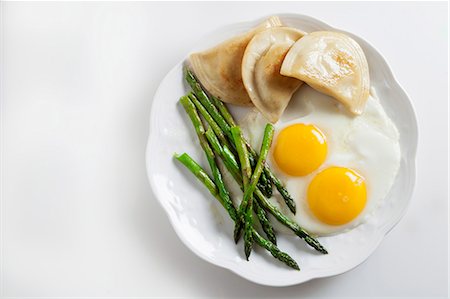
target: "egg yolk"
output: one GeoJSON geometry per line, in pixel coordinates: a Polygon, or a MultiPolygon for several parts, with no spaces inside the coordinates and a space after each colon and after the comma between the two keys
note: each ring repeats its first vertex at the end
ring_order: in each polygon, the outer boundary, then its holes
{"type": "Polygon", "coordinates": [[[304,124],[294,124],[285,128],[278,134],[273,153],[274,160],[279,168],[285,173],[292,176],[304,176],[316,170],[325,160],[327,153],[327,145],[325,136],[316,126],[304,124]]]}
{"type": "Polygon", "coordinates": [[[331,167],[322,171],[315,176],[308,187],[307,196],[309,207],[313,214],[321,221],[330,225],[343,225],[353,220],[359,215],[366,205],[366,187],[364,178],[359,174],[351,169],[343,167],[331,167]]]}

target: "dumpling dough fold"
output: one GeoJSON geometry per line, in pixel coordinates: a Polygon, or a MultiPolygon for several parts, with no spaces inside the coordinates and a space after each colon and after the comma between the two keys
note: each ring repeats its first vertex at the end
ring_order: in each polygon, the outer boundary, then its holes
{"type": "Polygon", "coordinates": [[[241,35],[231,38],[212,48],[201,52],[191,54],[189,58],[192,69],[199,80],[209,93],[214,96],[227,103],[243,106],[252,106],[251,100],[242,82],[241,69],[242,59],[246,48],[251,39],[258,33],[268,28],[272,27],[281,26],[281,21],[277,16],[271,17],[255,28],[241,35]]]}
{"type": "Polygon", "coordinates": [[[248,45],[245,51],[242,64],[242,75],[243,83],[253,103],[266,119],[273,123],[277,122],[286,108],[293,94],[304,82],[291,77],[287,77],[280,74],[280,68],[287,53],[293,44],[307,33],[305,33],[294,28],[286,27],[273,27],[265,30],[255,35],[248,45]]]}
{"type": "Polygon", "coordinates": [[[315,89],[323,93],[333,97],[342,103],[354,114],[359,115],[364,111],[365,105],[369,96],[370,82],[368,64],[363,51],[357,42],[345,34],[335,32],[322,31],[311,33],[303,37],[294,44],[287,54],[281,68],[281,74],[287,76],[293,77],[303,81],[315,89]]]}

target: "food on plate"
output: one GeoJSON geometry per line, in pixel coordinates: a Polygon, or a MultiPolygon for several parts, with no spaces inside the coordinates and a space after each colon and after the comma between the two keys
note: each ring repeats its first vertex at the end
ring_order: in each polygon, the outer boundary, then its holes
{"type": "MultiPolygon", "coordinates": [[[[206,120],[213,119],[215,122],[208,123],[213,129],[219,127],[223,133],[217,130],[216,134],[221,135],[226,135],[231,139],[230,127],[236,124],[233,118],[227,108],[221,101],[214,98],[214,96],[208,96],[207,93],[199,83],[192,72],[188,69],[186,69],[185,78],[188,83],[197,97],[196,101],[198,101],[205,109],[198,108],[201,113],[203,109],[208,113],[203,114],[206,120]]],[[[268,177],[265,187],[260,185],[261,191],[264,195],[270,192],[264,192],[262,188],[266,188],[271,189],[273,183],[292,213],[296,212],[295,202],[287,191],[283,184],[266,165],[263,175],[261,173],[260,184],[264,174],[268,177]]],[[[253,166],[252,160],[254,161],[257,155],[255,150],[247,144],[248,146],[250,162],[253,166]]],[[[225,141],[224,143],[226,151],[230,151],[230,148],[225,141]]]]}
{"type": "Polygon", "coordinates": [[[352,169],[345,167],[334,167],[327,168],[316,175],[312,180],[309,185],[307,193],[307,200],[309,208],[314,216],[324,223],[331,225],[343,225],[355,219],[362,211],[366,204],[367,193],[366,189],[365,180],[362,176],[352,169]]]}
{"type": "MultiPolygon", "coordinates": [[[[344,232],[364,222],[383,202],[394,181],[400,165],[399,132],[384,110],[374,89],[369,97],[363,115],[355,116],[347,112],[347,109],[329,97],[307,86],[302,86],[295,95],[279,122],[274,125],[275,135],[271,152],[268,156],[267,163],[278,177],[284,182],[288,191],[296,201],[297,213],[291,217],[307,231],[320,236],[331,235],[344,232]],[[353,192],[348,184],[346,189],[341,182],[346,179],[342,171],[331,171],[321,175],[323,171],[337,166],[347,170],[346,174],[355,173],[363,180],[366,187],[366,196],[361,192],[353,192]],[[308,195],[308,190],[316,177],[323,177],[321,187],[308,195]],[[353,212],[352,217],[346,217],[334,202],[339,199],[344,203],[343,207],[353,212]],[[321,215],[327,210],[341,220],[324,221],[321,215]],[[315,206],[311,208],[313,201],[315,206]]],[[[249,111],[240,124],[251,145],[260,144],[262,137],[262,129],[267,121],[259,112],[249,111]]],[[[288,212],[285,207],[279,206],[283,212],[288,212]]],[[[360,190],[359,186],[354,186],[354,190],[360,190]]],[[[273,195],[277,200],[278,194],[273,195]]]]}
{"type": "MultiPolygon", "coordinates": [[[[248,259],[251,253],[252,247],[252,234],[251,230],[253,229],[253,193],[263,170],[263,164],[265,164],[266,157],[272,141],[274,131],[271,125],[267,123],[258,161],[253,172],[250,163],[247,147],[243,139],[242,133],[239,126],[234,126],[231,128],[231,132],[236,148],[241,166],[242,182],[244,195],[237,211],[238,217],[243,224],[244,222],[244,236],[245,246],[244,244],[246,258],[248,259]]],[[[240,224],[236,223],[235,227],[235,231],[237,234],[242,227],[240,224]]]]}
{"type": "MultiPolygon", "coordinates": [[[[250,195],[253,208],[256,212],[257,219],[268,239],[254,233],[255,227],[248,224],[251,213],[247,204],[244,222],[236,209],[223,180],[223,174],[217,164],[219,157],[236,182],[245,193],[246,188],[244,183],[242,170],[248,171],[248,162],[245,169],[239,165],[239,154],[247,159],[252,156],[260,161],[255,167],[263,168],[270,178],[269,184],[274,183],[282,194],[292,199],[280,181],[265,164],[264,154],[260,160],[255,151],[241,135],[238,126],[229,126],[236,123],[229,112],[221,113],[220,110],[225,111],[226,105],[219,109],[212,97],[208,96],[191,71],[186,69],[186,80],[193,89],[193,93],[183,96],[180,100],[195,129],[201,146],[206,156],[211,169],[214,182],[207,176],[201,167],[186,154],[175,155],[176,159],[182,163],[198,178],[219,201],[227,211],[231,219],[236,222],[234,238],[237,244],[243,230],[246,247],[246,257],[250,254],[251,247],[249,243],[255,242],[269,251],[276,258],[295,269],[299,269],[297,263],[287,254],[280,251],[276,245],[276,240],[269,234],[274,231],[267,219],[267,213],[271,214],[276,220],[306,242],[310,246],[319,252],[325,254],[329,253],[320,242],[287,216],[262,193],[258,186],[255,186],[253,199],[250,195]],[[214,132],[213,127],[219,127],[227,137],[232,147],[230,149],[225,143],[221,144],[214,132]],[[197,101],[206,109],[198,109],[193,101],[197,101]],[[205,130],[199,111],[209,128],[205,130]],[[242,150],[244,145],[247,150],[242,150]]],[[[250,184],[247,177],[247,185],[252,185],[250,175],[250,184]]],[[[262,145],[267,147],[267,139],[262,145]]],[[[252,168],[252,177],[255,172],[252,168]]]]}
{"type": "Polygon", "coordinates": [[[318,252],[324,254],[329,253],[316,237],[343,233],[365,222],[383,202],[393,183],[400,165],[399,133],[381,105],[374,89],[370,89],[368,65],[362,50],[354,40],[344,34],[332,32],[319,32],[305,33],[298,28],[282,27],[279,18],[273,17],[245,34],[232,38],[209,50],[191,55],[189,60],[192,70],[186,67],[185,78],[192,90],[180,98],[180,102],[193,126],[210,168],[211,176],[187,154],[175,154],[175,158],[194,174],[225,209],[234,223],[233,239],[237,243],[243,238],[244,255],[248,261],[255,243],[266,249],[277,259],[293,269],[300,270],[297,262],[277,247],[277,233],[293,233],[318,252]],[[248,107],[253,103],[256,109],[241,107],[240,112],[244,117],[237,123],[225,103],[248,107]]]}
{"type": "MultiPolygon", "coordinates": [[[[208,129],[205,134],[210,144],[214,151],[219,154],[223,161],[227,166],[225,167],[231,172],[233,177],[238,183],[242,181],[241,177],[239,175],[239,165],[235,161],[233,153],[225,154],[224,148],[227,146],[222,147],[219,141],[214,133],[211,129],[208,129]]],[[[277,243],[275,234],[273,230],[273,227],[268,219],[266,211],[255,201],[253,204],[253,209],[269,241],[275,244],[277,243]]],[[[236,243],[239,240],[242,227],[236,226],[235,227],[234,235],[236,243]]],[[[246,192],[254,192],[258,187],[252,187],[255,188],[251,191],[246,192]]],[[[257,173],[254,175],[257,175],[258,171],[254,171],[257,173]]],[[[261,191],[260,196],[263,195],[261,191]]]]}
{"type": "Polygon", "coordinates": [[[325,136],[317,126],[309,124],[299,123],[295,123],[280,130],[273,152],[273,156],[278,167],[285,173],[292,176],[303,176],[308,174],[317,169],[324,161],[327,155],[327,144],[325,136]]]}
{"type": "Polygon", "coordinates": [[[315,89],[333,97],[342,103],[353,113],[358,115],[362,113],[369,94],[370,84],[368,64],[364,54],[358,43],[348,36],[341,33],[325,31],[321,31],[308,34],[294,44],[286,55],[281,68],[281,74],[287,76],[296,78],[303,81],[315,89]]]}
{"type": "MultiPolygon", "coordinates": [[[[222,199],[218,192],[216,184],[209,176],[205,170],[187,154],[183,152],[183,154],[174,156],[181,163],[199,179],[202,183],[219,202],[225,207],[225,204],[222,199]]],[[[290,267],[297,270],[300,270],[298,264],[287,254],[279,250],[277,246],[273,243],[265,239],[253,228],[251,228],[252,236],[253,240],[259,245],[264,248],[268,251],[276,258],[283,262],[290,267]]],[[[237,221],[236,215],[236,211],[233,206],[228,212],[233,221],[237,221]]]]}
{"type": "Polygon", "coordinates": [[[212,95],[227,103],[244,106],[251,106],[252,103],[242,83],[241,68],[242,59],[247,45],[254,35],[269,27],[281,26],[281,20],[277,17],[271,17],[255,28],[241,35],[231,38],[212,48],[201,52],[191,54],[189,58],[193,71],[207,91],[212,95]]]}
{"type": "Polygon", "coordinates": [[[300,87],[303,82],[294,78],[284,76],[280,74],[280,69],[286,54],[292,45],[303,36],[307,34],[297,29],[288,27],[273,27],[265,30],[255,35],[247,46],[242,61],[242,79],[246,90],[252,102],[265,117],[268,120],[273,123],[277,122],[290,100],[294,92],[300,87]]]}

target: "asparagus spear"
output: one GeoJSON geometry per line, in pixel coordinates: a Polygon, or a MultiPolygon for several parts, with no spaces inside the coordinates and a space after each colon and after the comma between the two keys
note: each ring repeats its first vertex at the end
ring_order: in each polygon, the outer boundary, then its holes
{"type": "MultiPolygon", "coordinates": [[[[184,153],[180,155],[175,154],[174,157],[179,161],[195,175],[198,180],[202,182],[202,183],[209,191],[213,196],[218,197],[218,191],[214,183],[200,165],[193,160],[188,154],[184,153]]],[[[224,203],[222,198],[219,199],[220,203],[225,207],[224,203]]],[[[235,213],[231,212],[230,215],[231,218],[235,217],[235,213]]]]}
{"type": "Polygon", "coordinates": [[[280,193],[291,212],[295,215],[296,213],[296,205],[294,200],[286,189],[281,181],[275,175],[271,170],[270,168],[266,166],[264,170],[264,172],[272,183],[275,185],[279,193],[280,193]]]}
{"type": "MultiPolygon", "coordinates": [[[[231,115],[224,104],[222,107],[222,110],[227,110],[224,114],[220,114],[218,110],[215,105],[211,101],[206,93],[191,71],[186,68],[185,72],[185,76],[186,80],[189,84],[199,99],[202,104],[210,114],[227,136],[230,137],[230,132],[229,134],[230,127],[229,123],[235,123],[231,115]],[[226,121],[224,117],[228,118],[226,121]]],[[[273,184],[274,184],[288,206],[292,213],[296,214],[296,206],[294,201],[287,190],[283,185],[281,181],[277,178],[267,165],[266,165],[264,169],[264,173],[273,184]]],[[[257,154],[252,148],[248,142],[246,142],[250,155],[250,159],[257,157],[257,154]]]]}
{"type": "MultiPolygon", "coordinates": [[[[231,128],[231,131],[240,162],[243,181],[244,191],[249,187],[250,180],[252,175],[252,171],[249,160],[248,156],[248,152],[242,137],[242,132],[239,126],[235,126],[231,128]]],[[[244,208],[246,205],[244,203],[244,208]]]]}
{"type": "MultiPolygon", "coordinates": [[[[235,123],[231,115],[225,105],[219,100],[215,98],[215,102],[223,104],[218,104],[220,109],[224,112],[226,119],[221,114],[218,109],[212,101],[206,92],[202,87],[195,77],[193,73],[187,68],[185,70],[185,78],[188,83],[191,87],[198,100],[204,108],[204,112],[201,111],[201,113],[207,112],[210,114],[210,118],[204,115],[206,120],[208,121],[214,120],[218,126],[222,129],[224,135],[228,136],[228,137],[233,145],[233,138],[230,131],[231,125],[235,123]]],[[[272,187],[271,182],[264,173],[261,178],[260,186],[264,193],[268,197],[272,197],[272,187]]],[[[249,156],[252,167],[256,164],[256,155],[253,153],[249,156]]],[[[249,146],[247,142],[248,148],[249,146]]]]}
{"type": "MultiPolygon", "coordinates": [[[[258,186],[262,191],[264,195],[268,198],[272,197],[273,193],[273,189],[272,182],[267,175],[265,171],[263,171],[258,182],[258,186]]],[[[255,156],[254,157],[251,153],[248,155],[257,159],[257,155],[255,156]]]]}
{"type": "Polygon", "coordinates": [[[211,116],[204,107],[198,100],[192,92],[191,91],[188,95],[189,98],[194,104],[197,109],[204,118],[209,125],[211,127],[215,134],[223,144],[225,144],[229,145],[229,143],[223,132],[216,122],[213,120],[211,116]]]}
{"type": "MultiPolygon", "coordinates": [[[[256,188],[254,192],[254,195],[258,203],[268,211],[281,223],[290,229],[298,236],[318,251],[324,254],[328,253],[326,249],[314,238],[308,234],[305,230],[298,225],[298,224],[291,220],[286,216],[264,196],[260,189],[256,188]]],[[[214,145],[213,147],[222,159],[225,165],[228,169],[238,184],[242,186],[242,179],[239,170],[238,166],[231,161],[235,160],[233,154],[225,151],[225,145],[223,148],[224,150],[220,151],[220,145],[215,144],[212,142],[214,145]]]]}
{"type": "Polygon", "coordinates": [[[231,213],[235,213],[235,209],[233,205],[232,201],[226,188],[223,181],[221,173],[216,163],[215,159],[215,155],[208,143],[205,137],[205,131],[203,125],[195,107],[195,106],[192,102],[187,96],[180,97],[180,102],[189,116],[197,134],[200,144],[206,156],[212,172],[214,177],[215,183],[218,189],[219,195],[222,199],[226,209],[231,213]]]}
{"type": "MultiPolygon", "coordinates": [[[[212,128],[217,137],[220,139],[221,143],[227,146],[228,150],[236,154],[236,151],[232,150],[236,148],[231,146],[223,132],[217,123],[212,117],[211,115],[197,98],[191,91],[188,96],[195,105],[200,113],[205,119],[212,128]]],[[[271,183],[264,174],[263,174],[258,182],[258,186],[268,198],[272,196],[272,190],[271,183]]],[[[213,97],[211,98],[219,105],[218,109],[225,110],[224,112],[227,116],[226,121],[234,124],[234,121],[228,111],[225,105],[219,100],[213,97]]],[[[253,157],[254,156],[249,156],[252,168],[256,167],[256,162],[253,157]]],[[[231,144],[234,146],[234,143],[231,144]]]]}
{"type": "MultiPolygon", "coordinates": [[[[299,237],[312,247],[318,251],[324,254],[328,253],[326,249],[320,244],[318,240],[309,235],[305,230],[296,223],[283,214],[282,212],[265,197],[259,188],[255,188],[254,195],[259,204],[273,215],[280,223],[284,225],[290,229],[299,237]]],[[[220,150],[221,146],[215,138],[216,142],[212,139],[208,141],[210,141],[215,151],[217,152],[224,162],[225,165],[228,169],[238,184],[243,188],[242,182],[242,178],[235,158],[232,153],[226,151],[226,146],[223,147],[223,150],[220,150]]],[[[266,230],[266,234],[270,234],[266,230]]]]}
{"type": "MultiPolygon", "coordinates": [[[[261,147],[260,154],[256,166],[252,175],[250,183],[244,194],[244,198],[243,202],[249,201],[247,200],[252,197],[258,181],[263,170],[266,160],[267,155],[271,145],[274,133],[274,129],[271,124],[267,124],[265,128],[264,135],[261,147]]],[[[239,212],[237,213],[241,213],[241,206],[239,212]]],[[[246,149],[245,145],[242,146],[246,149]]]]}
{"type": "Polygon", "coordinates": [[[300,269],[295,261],[288,254],[281,251],[279,249],[275,244],[265,239],[259,235],[255,229],[253,229],[253,239],[262,247],[269,251],[272,255],[273,256],[283,262],[290,267],[297,270],[301,270],[300,269]]]}
{"type": "Polygon", "coordinates": [[[185,71],[185,78],[188,83],[191,87],[198,99],[205,108],[211,115],[212,117],[227,136],[233,141],[230,130],[230,126],[221,115],[218,110],[214,105],[209,98],[207,94],[202,88],[200,84],[197,80],[194,75],[190,70],[186,68],[185,71]]]}
{"type": "Polygon", "coordinates": [[[231,127],[235,126],[236,124],[232,116],[227,108],[224,103],[220,100],[213,96],[210,97],[214,105],[215,106],[216,106],[222,116],[229,125],[231,127]]]}
{"type": "MultiPolygon", "coordinates": [[[[214,151],[221,157],[226,167],[230,172],[236,181],[240,186],[242,191],[244,191],[242,183],[242,177],[239,170],[239,166],[233,154],[228,150],[226,146],[222,147],[219,141],[213,131],[209,128],[205,133],[206,137],[214,151]]],[[[272,226],[268,218],[265,210],[259,205],[257,201],[253,201],[254,210],[263,229],[267,237],[272,243],[276,244],[276,237],[272,226]]]]}
{"type": "MultiPolygon", "coordinates": [[[[248,202],[249,207],[247,207],[247,215],[252,213],[252,203],[253,193],[260,178],[263,168],[265,164],[266,157],[271,145],[274,132],[274,128],[271,124],[267,124],[265,130],[260,152],[260,155],[249,183],[247,188],[244,188],[245,190],[242,202],[248,202]]],[[[260,219],[268,218],[263,214],[263,211],[257,203],[254,207],[256,213],[260,213],[259,218],[260,219]]],[[[242,143],[242,147],[245,149],[247,148],[243,144],[241,135],[239,134],[240,143],[242,143]]],[[[238,215],[244,212],[241,205],[239,208],[238,215]]],[[[260,224],[263,226],[268,223],[263,220],[260,224]]],[[[269,238],[270,231],[268,235],[269,239],[273,236],[273,229],[271,234],[269,238]]],[[[232,129],[233,136],[235,135],[233,130],[234,126],[232,129]]],[[[247,225],[248,221],[247,219],[246,223],[247,225]]],[[[244,235],[245,238],[245,232],[244,235]]]]}
{"type": "Polygon", "coordinates": [[[254,212],[255,212],[264,232],[269,240],[270,241],[274,244],[276,245],[277,243],[276,236],[272,226],[267,216],[267,214],[265,210],[259,205],[258,201],[254,200],[253,203],[254,212]]]}
{"type": "Polygon", "coordinates": [[[247,210],[245,213],[244,228],[244,249],[245,255],[247,259],[248,260],[252,250],[253,244],[253,233],[252,235],[253,227],[253,214],[252,203],[252,199],[250,199],[248,203],[247,210]]]}
{"type": "Polygon", "coordinates": [[[295,222],[290,219],[286,216],[275,206],[267,199],[264,196],[260,190],[256,188],[255,192],[255,196],[259,203],[263,207],[267,210],[281,223],[290,229],[299,237],[312,247],[318,251],[324,254],[328,253],[326,249],[320,244],[318,240],[313,237],[295,222]]]}
{"type": "MultiPolygon", "coordinates": [[[[211,128],[208,128],[205,133],[205,135],[208,141],[214,152],[219,154],[220,158],[223,154],[224,148],[220,143],[220,142],[214,132],[211,128]]],[[[232,169],[234,173],[239,173],[239,169],[240,169],[238,162],[237,162],[233,153],[227,148],[227,154],[225,154],[229,157],[226,159],[222,159],[227,169],[232,169]]],[[[242,182],[242,177],[240,176],[235,180],[237,180],[242,182]]]]}
{"type": "MultiPolygon", "coordinates": [[[[251,230],[253,223],[252,195],[249,191],[250,185],[250,181],[252,174],[252,170],[249,159],[247,149],[242,139],[242,133],[240,127],[234,125],[231,129],[231,133],[233,137],[235,146],[237,150],[238,155],[240,162],[243,182],[244,190],[244,196],[242,200],[238,211],[238,215],[239,219],[244,222],[244,245],[246,257],[248,261],[252,248],[253,243],[251,230]]],[[[239,232],[241,226],[236,222],[235,228],[235,232],[239,232]]]]}
{"type": "MultiPolygon", "coordinates": [[[[223,101],[222,101],[218,99],[214,96],[210,95],[210,97],[209,97],[214,105],[219,111],[221,115],[229,125],[231,127],[235,126],[236,124],[231,114],[226,106],[223,101]]],[[[265,173],[263,173],[260,177],[260,182],[259,186],[262,190],[265,196],[269,198],[272,196],[272,189],[271,182],[267,177],[265,173]]],[[[254,162],[253,155],[253,153],[251,158],[250,156],[251,165],[252,163],[252,159],[254,162]]],[[[251,148],[247,141],[246,143],[247,147],[251,148]]],[[[194,80],[196,80],[195,75],[194,77],[192,73],[191,74],[194,80]]],[[[287,196],[289,196],[290,197],[288,193],[287,196]]]]}
{"type": "MultiPolygon", "coordinates": [[[[225,204],[222,199],[219,195],[217,187],[208,175],[188,154],[184,153],[185,154],[179,155],[175,154],[175,158],[179,161],[190,171],[195,175],[210,192],[227,210],[231,219],[235,222],[237,219],[237,214],[235,209],[233,206],[234,213],[227,209],[225,204]]],[[[269,251],[274,257],[293,269],[300,270],[298,264],[287,254],[278,249],[276,245],[260,236],[254,228],[252,228],[252,235],[257,244],[269,251]]]]}
{"type": "MultiPolygon", "coordinates": [[[[244,234],[244,239],[250,235],[248,232],[247,226],[252,224],[252,200],[254,191],[261,175],[267,154],[271,144],[274,130],[272,125],[268,124],[265,130],[263,142],[261,148],[261,154],[255,167],[253,174],[251,174],[251,169],[249,163],[247,148],[243,141],[242,134],[239,127],[232,127],[231,130],[235,143],[241,164],[244,188],[244,194],[243,199],[239,207],[238,215],[242,218],[245,213],[244,234]]],[[[246,245],[246,253],[250,253],[251,240],[247,239],[245,243],[246,245]]],[[[236,225],[235,231],[241,227],[237,226],[236,225]]]]}

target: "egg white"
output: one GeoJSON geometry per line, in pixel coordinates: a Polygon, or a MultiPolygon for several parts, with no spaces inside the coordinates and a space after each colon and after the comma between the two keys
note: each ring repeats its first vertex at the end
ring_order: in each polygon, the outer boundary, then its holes
{"type": "MultiPolygon", "coordinates": [[[[318,92],[307,86],[303,86],[294,96],[282,117],[275,125],[274,147],[278,133],[285,127],[295,123],[314,124],[324,133],[327,139],[328,153],[325,162],[316,170],[307,176],[299,177],[290,176],[282,172],[276,165],[271,152],[268,158],[267,162],[276,174],[284,183],[297,204],[297,212],[294,216],[285,205],[281,196],[276,191],[270,200],[306,230],[316,235],[330,235],[346,231],[364,222],[383,201],[392,186],[400,165],[400,157],[399,134],[395,126],[382,107],[373,88],[364,112],[361,116],[353,116],[340,104],[332,98],[318,92]],[[367,204],[359,216],[349,223],[338,226],[329,225],[320,221],[311,213],[306,200],[306,194],[309,183],[317,173],[331,166],[340,166],[354,169],[365,178],[367,190],[367,204]]],[[[264,127],[267,122],[259,112],[252,110],[239,122],[254,149],[259,149],[262,141],[264,127]]],[[[278,224],[275,229],[282,232],[288,231],[278,224]]]]}

